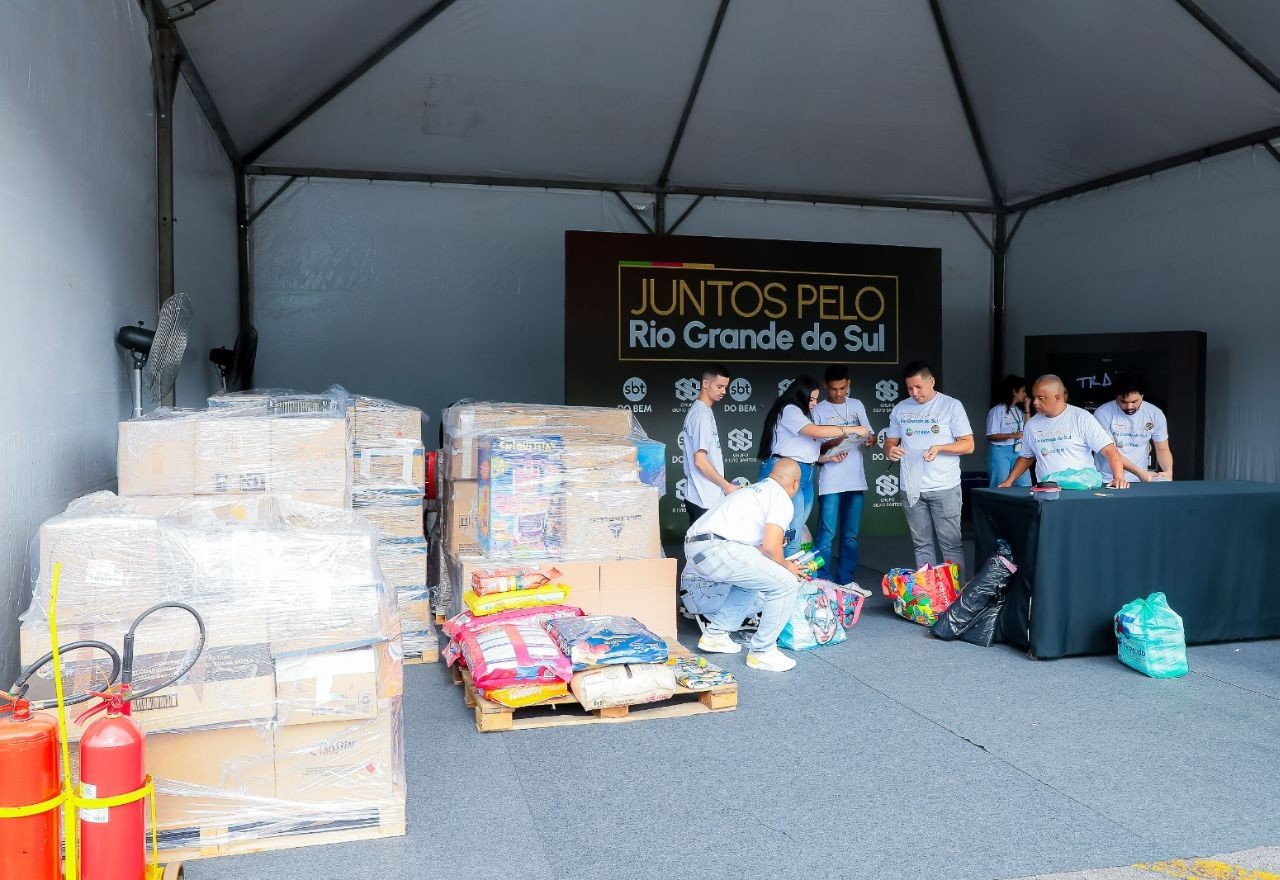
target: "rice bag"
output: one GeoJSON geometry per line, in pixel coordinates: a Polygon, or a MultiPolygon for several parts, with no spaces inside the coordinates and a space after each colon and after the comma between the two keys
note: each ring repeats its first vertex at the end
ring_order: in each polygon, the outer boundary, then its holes
{"type": "Polygon", "coordinates": [[[486,627],[514,623],[530,623],[541,625],[550,620],[564,617],[583,616],[582,609],[567,605],[548,605],[517,609],[481,616],[468,611],[464,611],[448,619],[441,627],[448,638],[456,638],[462,631],[478,631],[486,627]]]}
{"type": "Polygon", "coordinates": [[[477,632],[462,632],[457,641],[476,688],[483,691],[530,683],[568,682],[572,677],[572,666],[543,627],[535,624],[523,623],[489,627],[477,632]]]}
{"type": "Polygon", "coordinates": [[[538,704],[547,700],[568,695],[568,685],[564,682],[518,685],[481,691],[482,695],[487,699],[510,708],[520,708],[538,704]]]}
{"type": "Polygon", "coordinates": [[[492,568],[480,569],[472,573],[471,582],[471,589],[478,597],[520,590],[528,590],[547,585],[561,577],[561,573],[555,568],[544,570],[531,566],[505,566],[492,568]]]}
{"type": "Polygon", "coordinates": [[[675,693],[676,681],[672,668],[666,665],[645,664],[609,666],[591,670],[573,676],[571,686],[572,692],[585,709],[592,710],[662,701],[668,699],[675,693]]]}
{"type": "Polygon", "coordinates": [[[563,604],[569,595],[569,587],[561,584],[548,584],[537,588],[480,596],[470,590],[464,592],[462,598],[465,605],[474,615],[483,616],[528,607],[563,604]]]}
{"type": "Polygon", "coordinates": [[[634,618],[611,616],[586,616],[547,621],[545,627],[564,654],[571,659],[575,672],[599,666],[633,663],[665,663],[669,657],[666,642],[634,618]]]}

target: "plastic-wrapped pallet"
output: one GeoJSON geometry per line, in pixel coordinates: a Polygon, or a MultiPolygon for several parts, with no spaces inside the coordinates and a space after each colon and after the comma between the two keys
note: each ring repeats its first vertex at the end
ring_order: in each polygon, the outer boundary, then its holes
{"type": "MultiPolygon", "coordinates": [[[[404,784],[400,702],[403,693],[399,610],[378,564],[376,532],[356,513],[265,494],[223,497],[121,499],[109,492],[82,497],[42,526],[32,545],[32,602],[21,620],[21,660],[27,664],[49,650],[49,611],[54,563],[62,564],[58,604],[59,640],[97,639],[119,646],[134,619],[159,602],[184,601],[202,614],[207,630],[206,649],[183,680],[133,702],[133,715],[148,734],[148,769],[157,782],[156,808],[161,847],[179,859],[243,851],[270,837],[287,846],[403,833],[404,784]]],[[[182,667],[198,637],[193,620],[179,609],[165,609],[147,617],[137,630],[134,689],[138,694],[182,667]]],[[[101,688],[107,665],[100,654],[84,651],[66,656],[63,679],[69,693],[101,688]]],[[[53,695],[52,671],[47,666],[33,680],[28,697],[43,700],[53,695]]],[[[73,724],[69,735],[77,740],[82,728],[73,724]]]]}

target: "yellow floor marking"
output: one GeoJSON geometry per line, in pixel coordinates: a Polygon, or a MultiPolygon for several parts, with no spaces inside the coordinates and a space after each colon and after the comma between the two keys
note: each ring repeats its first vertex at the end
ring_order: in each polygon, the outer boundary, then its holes
{"type": "Polygon", "coordinates": [[[1162,874],[1180,880],[1280,880],[1280,874],[1249,869],[1220,861],[1204,859],[1186,860],[1176,859],[1149,864],[1139,864],[1132,867],[1162,874]]]}

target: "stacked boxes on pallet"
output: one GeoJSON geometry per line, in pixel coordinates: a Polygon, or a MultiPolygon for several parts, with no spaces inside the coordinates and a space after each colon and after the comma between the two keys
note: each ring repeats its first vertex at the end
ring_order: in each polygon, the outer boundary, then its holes
{"type": "Polygon", "coordinates": [[[445,474],[441,540],[448,551],[439,581],[450,613],[459,613],[474,575],[505,569],[543,572],[570,590],[566,603],[592,615],[632,616],[661,637],[674,641],[676,634],[675,560],[662,557],[658,518],[665,448],[646,437],[628,410],[496,403],[463,403],[446,410],[442,470],[445,474]]]}
{"type": "Polygon", "coordinates": [[[352,495],[354,508],[377,526],[380,536],[378,553],[382,568],[397,597],[402,616],[403,641],[406,659],[419,659],[436,654],[437,644],[431,618],[426,580],[428,548],[423,531],[423,508],[425,489],[425,455],[421,435],[422,413],[417,409],[367,397],[353,397],[348,409],[352,438],[352,495]]]}
{"type": "MultiPolygon", "coordinates": [[[[157,783],[156,810],[160,845],[176,859],[322,842],[343,837],[350,839],[403,833],[405,797],[401,709],[402,669],[395,600],[379,569],[376,532],[354,512],[263,493],[125,499],[99,492],[78,500],[41,527],[33,549],[32,603],[21,619],[21,654],[24,665],[48,651],[53,565],[62,564],[57,615],[60,644],[94,638],[119,646],[133,619],[160,601],[184,601],[202,614],[207,630],[207,645],[192,670],[176,684],[133,701],[133,716],[147,732],[147,767],[157,783]]],[[[193,620],[181,610],[165,609],[147,618],[138,629],[133,692],[140,694],[182,667],[198,637],[193,620]]],[[[75,651],[64,659],[64,683],[74,693],[99,688],[107,667],[100,654],[75,651]]],[[[46,666],[28,696],[44,700],[53,694],[52,670],[46,666]]],[[[73,722],[69,738],[77,741],[83,728],[73,722]]]]}

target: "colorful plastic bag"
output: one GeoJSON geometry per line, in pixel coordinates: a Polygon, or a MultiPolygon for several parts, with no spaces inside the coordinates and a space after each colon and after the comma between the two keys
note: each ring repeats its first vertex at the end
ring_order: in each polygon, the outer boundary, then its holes
{"type": "Polygon", "coordinates": [[[1039,483],[1054,482],[1062,489],[1073,490],[1094,490],[1102,487],[1105,481],[1101,473],[1096,468],[1080,468],[1063,470],[1045,476],[1039,479],[1039,483]]]}
{"type": "Polygon", "coordinates": [[[810,650],[823,646],[838,644],[846,640],[846,635],[831,596],[822,586],[824,582],[816,581],[803,581],[793,606],[791,616],[778,638],[779,646],[791,650],[810,650]]]}
{"type": "Polygon", "coordinates": [[[633,663],[666,663],[668,658],[667,643],[634,618],[605,615],[568,618],[546,622],[546,629],[564,654],[569,657],[576,672],[601,666],[633,663]]]}
{"type": "Polygon", "coordinates": [[[705,657],[699,656],[687,655],[676,658],[672,658],[669,662],[678,685],[686,690],[701,691],[734,684],[736,680],[732,674],[711,663],[705,657]]]}
{"type": "Polygon", "coordinates": [[[543,625],[546,621],[566,617],[582,617],[583,613],[582,609],[566,605],[546,605],[518,609],[482,616],[464,611],[450,618],[443,624],[442,628],[446,636],[452,639],[465,631],[477,632],[487,627],[507,624],[524,623],[543,625]]]}
{"type": "Polygon", "coordinates": [[[569,596],[569,587],[561,584],[548,584],[537,588],[480,596],[469,589],[463,593],[462,599],[467,608],[475,615],[482,616],[528,607],[563,604],[569,596]]]}
{"type": "Polygon", "coordinates": [[[846,630],[854,626],[858,621],[865,599],[871,595],[870,591],[860,587],[856,584],[839,585],[829,582],[824,587],[833,605],[836,614],[842,625],[846,630]]]}
{"type": "Polygon", "coordinates": [[[476,688],[483,691],[523,684],[561,681],[566,682],[572,678],[572,666],[543,627],[533,624],[524,623],[485,628],[477,633],[463,632],[457,640],[476,688]]]}
{"type": "Polygon", "coordinates": [[[1163,592],[1154,592],[1145,599],[1136,599],[1123,606],[1114,618],[1119,660],[1126,665],[1153,678],[1174,678],[1186,675],[1189,670],[1186,654],[1185,635],[1182,618],[1171,609],[1163,592]]]}
{"type": "Polygon", "coordinates": [[[481,691],[485,698],[511,708],[520,708],[538,704],[554,698],[567,696],[569,691],[567,683],[563,682],[518,685],[481,691]]]}
{"type": "Polygon", "coordinates": [[[471,574],[471,589],[478,597],[514,591],[532,589],[544,586],[561,578],[561,573],[553,567],[543,569],[532,566],[499,566],[501,567],[479,569],[471,574]]]}
{"type": "Polygon", "coordinates": [[[950,561],[937,566],[927,565],[919,570],[901,569],[891,569],[882,579],[882,592],[893,600],[895,613],[904,618],[923,625],[932,626],[938,618],[958,597],[958,566],[950,561]]]}

